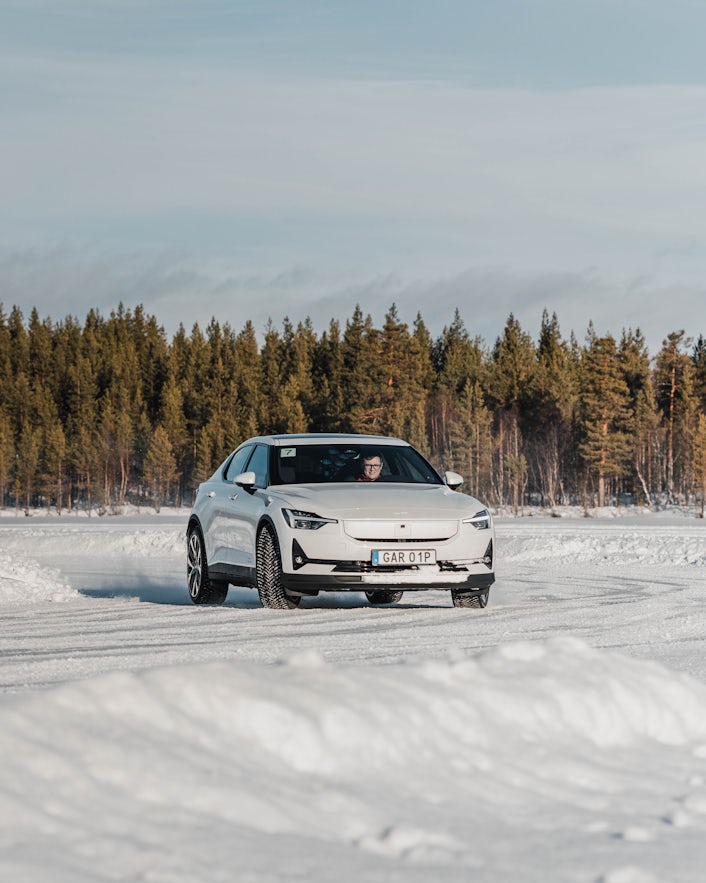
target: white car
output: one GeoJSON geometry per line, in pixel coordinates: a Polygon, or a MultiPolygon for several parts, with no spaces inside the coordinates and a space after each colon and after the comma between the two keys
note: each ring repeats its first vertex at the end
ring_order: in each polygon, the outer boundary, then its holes
{"type": "Polygon", "coordinates": [[[404,591],[450,590],[454,606],[485,608],[494,578],[494,528],[490,510],[475,498],[458,492],[463,477],[450,471],[442,478],[417,450],[401,439],[364,435],[310,434],[255,437],[241,444],[205,483],[200,484],[187,527],[187,579],[190,596],[195,604],[223,604],[230,584],[257,588],[263,607],[297,608],[303,596],[315,596],[321,591],[363,591],[371,605],[398,602],[404,591]]]}

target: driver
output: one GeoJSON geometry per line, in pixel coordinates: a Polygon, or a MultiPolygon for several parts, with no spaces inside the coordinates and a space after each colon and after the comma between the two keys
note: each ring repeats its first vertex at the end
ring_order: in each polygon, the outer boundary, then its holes
{"type": "Polygon", "coordinates": [[[379,480],[383,465],[382,456],[378,453],[373,453],[363,457],[361,473],[356,480],[360,482],[370,482],[379,480]]]}

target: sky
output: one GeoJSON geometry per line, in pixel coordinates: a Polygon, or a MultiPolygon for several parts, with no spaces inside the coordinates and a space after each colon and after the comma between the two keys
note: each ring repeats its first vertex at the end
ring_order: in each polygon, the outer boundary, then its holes
{"type": "Polygon", "coordinates": [[[599,334],[641,329],[653,354],[670,331],[683,329],[693,339],[706,332],[706,61],[702,44],[706,15],[704,0],[570,0],[377,0],[291,0],[0,0],[0,303],[55,320],[143,304],[171,334],[180,326],[207,325],[212,316],[239,329],[249,319],[261,333],[268,321],[312,319],[317,331],[350,317],[357,303],[379,324],[392,304],[410,325],[419,312],[434,336],[452,321],[457,307],[469,332],[493,344],[511,313],[536,338],[543,309],[556,313],[563,333],[583,339],[590,320],[599,334]]]}

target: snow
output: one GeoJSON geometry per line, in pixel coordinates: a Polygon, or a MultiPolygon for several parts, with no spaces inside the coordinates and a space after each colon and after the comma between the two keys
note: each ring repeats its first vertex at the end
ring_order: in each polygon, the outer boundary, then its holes
{"type": "Polygon", "coordinates": [[[399,605],[371,608],[359,593],[306,599],[296,611],[262,610],[253,591],[232,588],[224,608],[194,608],[185,591],[184,512],[110,517],[2,517],[0,528],[0,878],[33,883],[124,881],[367,881],[665,883],[703,880],[706,861],[706,675],[704,590],[706,528],[693,516],[629,512],[498,519],[497,581],[485,611],[454,609],[447,592],[406,593],[399,605]]]}

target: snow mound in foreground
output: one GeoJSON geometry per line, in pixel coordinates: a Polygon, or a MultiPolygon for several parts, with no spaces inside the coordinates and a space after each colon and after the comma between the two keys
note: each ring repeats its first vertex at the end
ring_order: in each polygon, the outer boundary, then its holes
{"type": "Polygon", "coordinates": [[[34,561],[0,553],[0,604],[32,604],[47,601],[66,601],[78,598],[79,594],[62,581],[57,571],[47,570],[34,561]]]}
{"type": "MultiPolygon", "coordinates": [[[[608,853],[654,837],[655,818],[669,818],[672,829],[694,830],[698,852],[706,824],[706,686],[656,665],[593,649],[575,639],[560,638],[543,643],[511,643],[476,657],[375,667],[328,666],[319,656],[304,654],[273,666],[227,662],[103,676],[24,696],[0,696],[0,816],[13,821],[5,827],[0,863],[25,880],[46,880],[48,854],[54,883],[91,879],[223,880],[226,868],[236,865],[241,879],[308,879],[316,883],[331,879],[333,866],[347,867],[346,880],[377,879],[414,883],[442,878],[489,880],[569,879],[566,868],[551,842],[569,829],[579,853],[603,831],[608,853]],[[501,845],[518,844],[520,835],[528,853],[501,845]],[[526,877],[527,853],[535,876],[526,877]]],[[[610,860],[592,878],[609,879],[610,860]]]]}
{"type": "Polygon", "coordinates": [[[623,747],[643,738],[674,746],[706,738],[706,685],[658,664],[592,648],[576,637],[558,637],[545,642],[509,642],[477,656],[362,667],[329,666],[317,653],[303,653],[274,665],[227,662],[109,674],[48,689],[40,697],[0,697],[0,721],[11,708],[17,746],[5,745],[4,757],[16,757],[22,744],[45,741],[46,731],[35,732],[34,715],[54,720],[53,736],[71,734],[65,743],[81,757],[86,742],[96,757],[96,745],[113,736],[129,749],[147,742],[170,744],[170,752],[236,751],[237,763],[270,760],[299,772],[360,775],[360,760],[368,769],[432,765],[450,744],[456,751],[463,746],[491,754],[541,742],[545,748],[584,745],[587,749],[623,747]]]}

